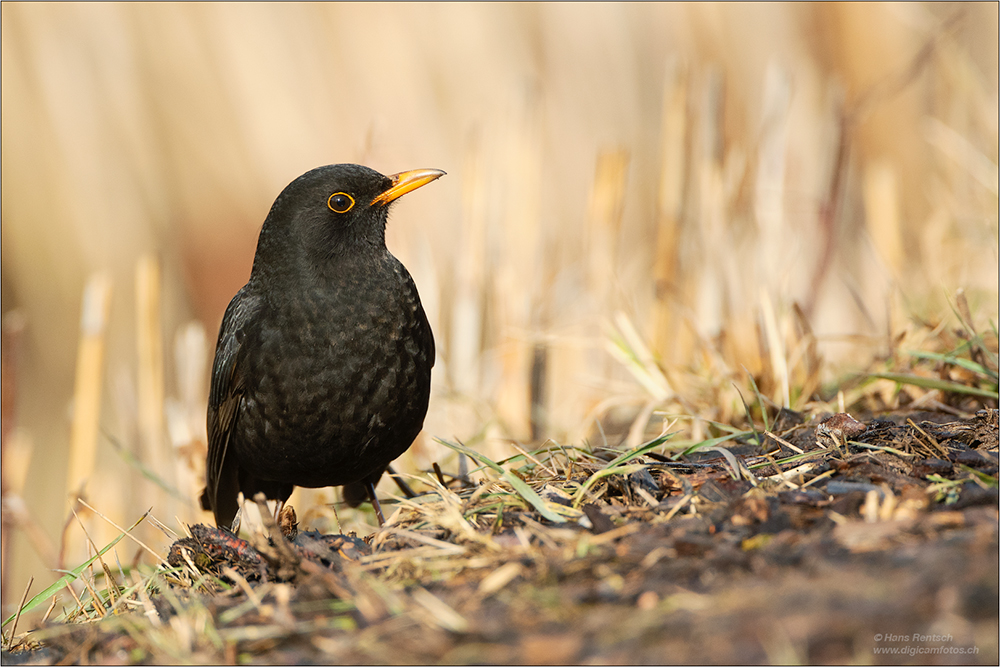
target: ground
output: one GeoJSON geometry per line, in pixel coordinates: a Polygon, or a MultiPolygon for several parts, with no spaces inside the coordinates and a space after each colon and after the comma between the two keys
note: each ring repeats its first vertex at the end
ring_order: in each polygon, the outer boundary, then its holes
{"type": "Polygon", "coordinates": [[[366,538],[299,532],[286,512],[281,526],[267,520],[269,539],[257,532],[247,542],[203,525],[174,544],[163,567],[105,595],[103,619],[95,620],[93,605],[83,601],[77,616],[32,631],[3,662],[70,663],[222,662],[233,663],[757,663],[996,664],[998,657],[997,409],[985,408],[963,420],[948,412],[904,411],[859,422],[845,414],[809,416],[782,410],[765,431],[736,432],[729,440],[674,450],[667,435],[629,452],[550,447],[498,463],[454,442],[451,446],[483,467],[485,475],[436,475],[434,489],[398,503],[385,526],[366,538]]]}

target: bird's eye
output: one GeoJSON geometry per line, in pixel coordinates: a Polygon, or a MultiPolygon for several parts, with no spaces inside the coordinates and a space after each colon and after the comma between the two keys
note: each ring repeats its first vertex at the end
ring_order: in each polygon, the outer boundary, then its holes
{"type": "Polygon", "coordinates": [[[337,213],[345,213],[351,209],[355,204],[355,200],[348,194],[341,191],[330,196],[328,200],[328,207],[333,211],[337,213]]]}

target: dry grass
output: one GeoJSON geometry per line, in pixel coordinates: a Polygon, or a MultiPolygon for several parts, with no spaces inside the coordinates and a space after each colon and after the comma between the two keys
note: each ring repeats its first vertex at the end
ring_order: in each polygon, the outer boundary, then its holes
{"type": "MultiPolygon", "coordinates": [[[[699,5],[59,4],[3,4],[3,611],[10,616],[28,583],[90,558],[89,543],[108,544],[121,533],[85,509],[78,522],[68,510],[79,493],[120,526],[149,509],[174,529],[204,519],[194,505],[203,475],[205,386],[214,333],[226,303],[247,276],[259,225],[274,196],[290,179],[319,164],[356,160],[388,173],[415,167],[443,167],[449,176],[399,205],[389,230],[389,245],[416,277],[441,350],[425,434],[401,463],[411,474],[438,463],[458,475],[459,457],[433,439],[459,440],[494,461],[546,449],[530,474],[564,473],[569,461],[548,453],[610,446],[633,450],[669,426],[686,445],[725,435],[718,425],[741,424],[746,401],[760,425],[763,406],[838,411],[837,401],[879,412],[911,399],[930,409],[942,401],[935,364],[904,356],[904,349],[947,354],[964,344],[952,329],[986,331],[997,321],[997,10],[995,5],[699,5]],[[898,377],[853,384],[843,378],[854,371],[910,373],[926,380],[899,392],[898,377]]],[[[324,508],[335,499],[327,489],[293,497],[307,526],[368,532],[369,516],[324,508]]],[[[159,554],[171,539],[144,522],[133,532],[159,554]]],[[[137,545],[121,565],[152,562],[137,545]]]]}

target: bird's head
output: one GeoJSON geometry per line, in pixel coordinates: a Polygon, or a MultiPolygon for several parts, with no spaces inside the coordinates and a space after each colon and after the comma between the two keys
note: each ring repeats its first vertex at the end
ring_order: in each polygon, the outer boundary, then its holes
{"type": "Polygon", "coordinates": [[[275,268],[276,263],[294,262],[296,258],[314,261],[322,261],[344,254],[380,251],[385,248],[385,229],[389,206],[399,197],[442,176],[445,172],[433,169],[419,169],[387,176],[367,167],[354,164],[336,164],[316,168],[295,179],[281,193],[274,202],[261,230],[253,272],[275,268]]]}

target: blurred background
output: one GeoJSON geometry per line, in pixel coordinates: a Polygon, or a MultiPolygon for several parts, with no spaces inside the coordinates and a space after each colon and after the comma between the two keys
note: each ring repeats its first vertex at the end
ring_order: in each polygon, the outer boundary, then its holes
{"type": "MultiPolygon", "coordinates": [[[[317,165],[356,161],[387,174],[415,168],[443,168],[449,175],[399,201],[389,222],[388,245],[414,275],[435,332],[439,352],[425,432],[399,466],[410,472],[456,462],[433,438],[459,439],[500,459],[550,438],[563,444],[638,442],[673,412],[723,419],[743,413],[738,394],[707,404],[698,397],[753,376],[774,404],[805,408],[831,381],[893,347],[911,322],[947,323],[960,288],[980,329],[997,318],[998,7],[996,3],[538,4],[2,3],[3,614],[9,614],[33,575],[33,595],[88,556],[88,537],[102,547],[119,531],[75,501],[79,496],[118,526],[128,527],[147,510],[172,529],[208,518],[195,503],[204,479],[206,383],[224,306],[248,277],[260,225],[276,195],[294,178],[317,165]]],[[[327,488],[292,497],[305,524],[334,531],[325,510],[340,493],[327,488]]],[[[171,538],[146,523],[135,534],[163,553],[171,538]]],[[[122,566],[147,554],[125,541],[117,548],[122,566]]],[[[345,529],[372,519],[340,509],[345,529]]]]}

